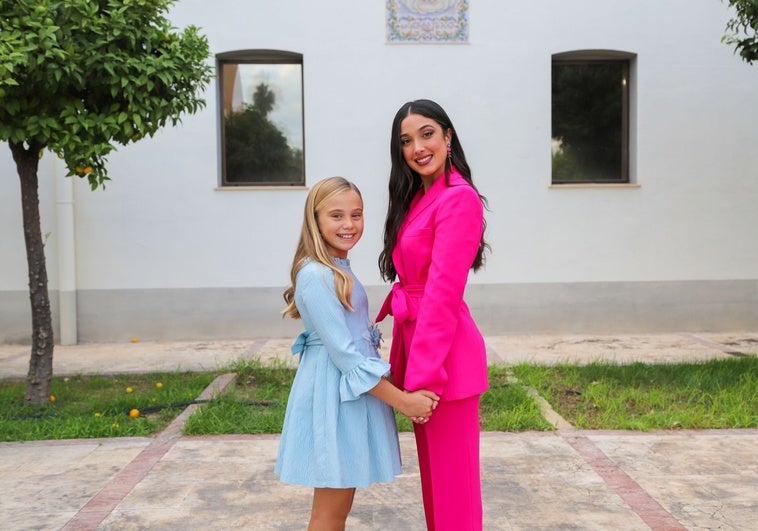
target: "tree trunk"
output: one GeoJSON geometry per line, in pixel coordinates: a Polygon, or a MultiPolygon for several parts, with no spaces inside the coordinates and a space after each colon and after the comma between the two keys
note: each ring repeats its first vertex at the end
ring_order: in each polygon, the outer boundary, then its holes
{"type": "Polygon", "coordinates": [[[30,142],[27,149],[22,143],[10,142],[10,146],[20,179],[22,196],[23,224],[27,257],[32,320],[32,345],[25,397],[25,402],[29,404],[42,405],[50,401],[50,388],[53,371],[53,355],[54,343],[44,248],[44,243],[41,232],[38,189],[38,173],[39,156],[44,146],[37,142],[30,142]]]}

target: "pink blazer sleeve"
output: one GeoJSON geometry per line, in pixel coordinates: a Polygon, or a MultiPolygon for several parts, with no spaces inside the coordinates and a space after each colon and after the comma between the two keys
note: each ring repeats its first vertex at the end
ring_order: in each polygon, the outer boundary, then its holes
{"type": "MultiPolygon", "coordinates": [[[[434,235],[426,284],[417,315],[415,332],[408,353],[408,362],[404,388],[411,390],[424,388],[442,394],[449,378],[445,366],[446,357],[450,354],[463,304],[463,299],[469,271],[478,250],[483,228],[483,207],[476,191],[468,185],[450,186],[437,202],[433,225],[434,235]]],[[[465,374],[456,374],[455,378],[467,378],[465,374]]]]}

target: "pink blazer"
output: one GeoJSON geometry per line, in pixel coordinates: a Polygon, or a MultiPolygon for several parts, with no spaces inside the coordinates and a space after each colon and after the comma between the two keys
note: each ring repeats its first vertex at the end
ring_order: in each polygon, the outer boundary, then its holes
{"type": "Polygon", "coordinates": [[[394,316],[390,361],[394,382],[398,387],[408,390],[428,389],[440,395],[443,401],[457,400],[480,394],[488,388],[486,351],[483,339],[463,298],[470,268],[476,255],[483,229],[483,208],[477,192],[453,169],[447,186],[444,175],[437,179],[425,194],[421,189],[412,201],[407,215],[398,234],[398,240],[392,256],[399,279],[393,286],[377,317],[380,322],[388,313],[394,316]]]}

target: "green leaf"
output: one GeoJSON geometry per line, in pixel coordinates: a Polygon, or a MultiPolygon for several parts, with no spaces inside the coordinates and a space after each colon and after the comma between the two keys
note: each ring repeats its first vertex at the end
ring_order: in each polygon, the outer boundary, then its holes
{"type": "Polygon", "coordinates": [[[195,112],[204,105],[201,95],[212,78],[212,69],[206,62],[210,56],[207,40],[193,26],[181,31],[172,27],[166,15],[174,0],[111,0],[95,2],[88,0],[0,0],[0,99],[0,141],[24,142],[44,137],[64,159],[70,171],[85,160],[94,169],[88,177],[93,187],[102,186],[107,179],[105,159],[116,143],[127,143],[153,134],[159,127],[179,122],[182,114],[195,112]]]}

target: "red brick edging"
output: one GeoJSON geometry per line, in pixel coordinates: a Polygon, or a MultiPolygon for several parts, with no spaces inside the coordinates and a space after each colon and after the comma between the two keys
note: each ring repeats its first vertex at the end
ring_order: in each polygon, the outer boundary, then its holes
{"type": "Polygon", "coordinates": [[[620,469],[587,437],[572,431],[563,432],[559,430],[559,434],[585,461],[622,500],[654,531],[688,531],[683,525],[630,476],[620,469]]]}
{"type": "MultiPolygon", "coordinates": [[[[197,404],[191,404],[182,413],[141,452],[107,483],[103,489],[85,504],[69,522],[63,527],[61,531],[88,531],[96,528],[101,522],[105,520],[124,498],[143,480],[150,471],[170,449],[181,436],[183,425],[189,417],[197,408],[197,404]]],[[[234,383],[236,375],[231,372],[217,377],[199,396],[199,400],[208,400],[234,383]]]]}

